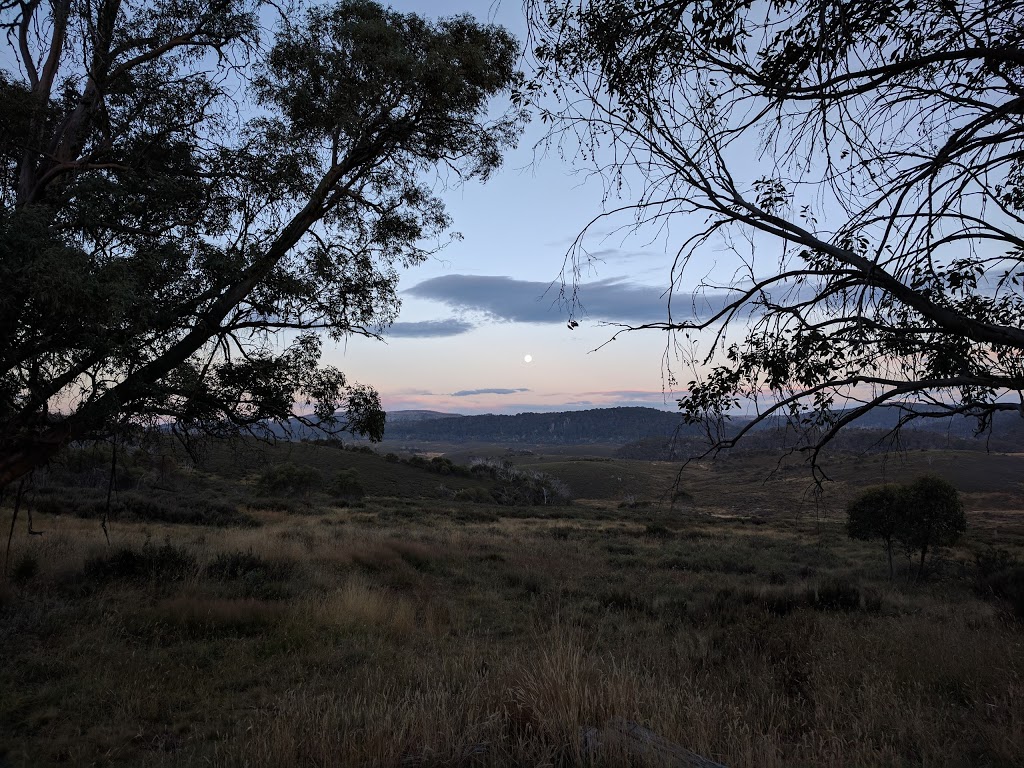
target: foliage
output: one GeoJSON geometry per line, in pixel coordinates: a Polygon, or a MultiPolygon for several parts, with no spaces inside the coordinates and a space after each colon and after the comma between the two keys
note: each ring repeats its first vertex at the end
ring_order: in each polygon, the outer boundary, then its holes
{"type": "Polygon", "coordinates": [[[25,552],[15,561],[10,570],[10,576],[11,580],[17,583],[23,583],[32,580],[39,571],[39,562],[37,557],[33,554],[29,552],[25,552]]]}
{"type": "Polygon", "coordinates": [[[335,473],[330,489],[332,494],[337,498],[350,502],[361,500],[365,495],[365,490],[359,478],[358,472],[354,469],[342,469],[335,473]]]}
{"type": "Polygon", "coordinates": [[[322,333],[334,338],[380,334],[398,313],[397,267],[417,264],[446,243],[451,223],[433,186],[439,171],[453,180],[487,179],[520,131],[523,115],[515,109],[489,119],[487,104],[515,84],[518,45],[504,29],[459,16],[434,22],[385,9],[371,0],[345,0],[308,10],[253,0],[77,2],[0,3],[6,46],[0,67],[0,285],[0,487],[32,470],[71,441],[93,439],[131,426],[172,422],[177,432],[220,435],[268,431],[267,419],[285,423],[297,398],[308,407],[299,421],[381,437],[385,420],[375,391],[320,363],[322,333]]]}
{"type": "MultiPolygon", "coordinates": [[[[109,550],[95,526],[67,518],[44,536],[15,541],[12,564],[26,551],[36,555],[40,568],[27,587],[0,582],[0,607],[10,647],[0,673],[6,748],[41,765],[251,765],[274,764],[393,765],[413,762],[507,766],[595,763],[579,750],[580,732],[618,714],[646,722],[667,739],[728,766],[1021,765],[1024,746],[1020,684],[1022,624],[1002,620],[967,584],[952,578],[937,589],[885,582],[883,573],[860,570],[861,545],[836,538],[835,520],[800,514],[773,489],[764,528],[739,534],[734,516],[687,517],[651,511],[677,534],[669,540],[636,535],[648,520],[616,513],[607,504],[536,510],[383,499],[357,511],[329,510],[318,520],[261,513],[264,535],[205,529],[175,530],[172,544],[187,544],[199,563],[187,578],[155,587],[148,579],[119,579],[106,590],[82,579],[74,564],[127,543],[137,552],[150,523],[119,523],[109,550]],[[120,702],[118,728],[96,717],[96,701],[120,702]],[[893,729],[893,712],[911,713],[893,729]],[[469,746],[489,747],[466,760],[469,746]],[[710,642],[665,642],[694,637],[710,642]],[[782,584],[765,584],[774,572],[782,584]]],[[[712,475],[721,491],[704,493],[714,500],[763,487],[748,465],[712,475]]],[[[987,530],[998,524],[1011,551],[1019,552],[1020,517],[982,512],[987,530]]],[[[611,753],[603,765],[630,763],[611,753]]]]}
{"type": "Polygon", "coordinates": [[[299,496],[306,497],[315,490],[319,489],[323,484],[323,477],[320,471],[314,467],[287,462],[268,467],[260,476],[257,485],[259,492],[266,495],[289,496],[299,496]]]}
{"type": "Polygon", "coordinates": [[[593,442],[623,442],[647,435],[670,436],[681,428],[679,416],[652,408],[636,407],[615,407],[551,413],[487,414],[401,422],[388,425],[386,432],[387,438],[446,442],[453,441],[468,441],[573,444],[593,442]]]}
{"type": "Polygon", "coordinates": [[[250,515],[240,511],[235,503],[211,497],[207,489],[197,489],[190,493],[143,493],[135,491],[117,494],[112,498],[108,511],[105,488],[86,489],[66,486],[39,489],[30,501],[38,512],[53,515],[71,515],[79,518],[98,519],[107,516],[115,520],[125,521],[156,522],[221,527],[256,527],[260,523],[250,515]]]}
{"type": "Polygon", "coordinates": [[[893,576],[893,543],[899,533],[906,507],[903,489],[891,484],[867,489],[850,502],[847,508],[847,533],[851,538],[863,540],[880,539],[884,542],[888,559],[891,580],[893,576]]]}
{"type": "Polygon", "coordinates": [[[923,572],[926,555],[931,547],[954,545],[966,531],[967,525],[964,508],[958,491],[950,482],[933,475],[924,475],[905,488],[906,513],[898,535],[908,555],[915,552],[920,552],[919,574],[923,572]]]}
{"type": "Polygon", "coordinates": [[[493,494],[484,488],[475,487],[465,488],[456,490],[453,498],[458,501],[463,501],[477,503],[492,503],[494,500],[493,494]]]}
{"type": "Polygon", "coordinates": [[[508,462],[485,459],[474,461],[470,469],[471,474],[490,476],[499,483],[493,492],[494,499],[504,505],[525,505],[529,506],[546,505],[567,505],[572,502],[573,496],[568,486],[557,478],[542,472],[518,468],[508,462]]]}
{"type": "Polygon", "coordinates": [[[885,544],[889,562],[890,578],[893,574],[892,554],[894,543],[899,543],[909,557],[914,553],[920,553],[918,575],[922,574],[928,552],[935,547],[955,544],[966,530],[966,518],[958,490],[950,482],[933,475],[924,475],[908,485],[887,485],[867,489],[850,502],[847,508],[847,533],[851,538],[864,540],[881,539],[885,544]]]}
{"type": "Polygon", "coordinates": [[[168,582],[184,580],[196,572],[196,558],[191,552],[166,540],[160,546],[154,545],[148,537],[139,550],[129,546],[121,547],[108,554],[91,558],[84,563],[83,574],[86,579],[102,582],[119,581],[168,582]]]}
{"type": "Polygon", "coordinates": [[[977,591],[984,596],[998,598],[1006,601],[1017,618],[1024,619],[1024,565],[1007,550],[990,548],[975,554],[976,567],[977,591]]]}
{"type": "MultiPolygon", "coordinates": [[[[528,87],[550,127],[549,142],[578,145],[580,159],[604,178],[610,204],[598,221],[632,211],[638,236],[663,235],[672,261],[666,321],[624,328],[669,330],[676,342],[666,349],[673,383],[677,363],[695,373],[679,405],[690,422],[703,425],[718,447],[727,446],[763,421],[788,423],[803,435],[799,447],[813,459],[841,429],[873,409],[892,408],[895,430],[911,419],[966,414],[984,431],[994,412],[1019,408],[1009,400],[1024,388],[1024,160],[1024,59],[1020,56],[1024,11],[1016,0],[838,0],[673,0],[669,2],[526,0],[539,71],[528,87]],[[720,417],[745,402],[757,407],[757,421],[730,430],[720,417]]],[[[583,273],[589,258],[583,232],[568,255],[573,277],[583,273]]]]}

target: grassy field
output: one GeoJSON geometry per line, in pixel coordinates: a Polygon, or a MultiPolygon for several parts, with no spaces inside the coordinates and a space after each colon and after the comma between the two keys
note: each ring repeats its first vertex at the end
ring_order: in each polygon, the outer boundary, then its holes
{"type": "Polygon", "coordinates": [[[484,481],[436,474],[368,455],[314,446],[284,446],[272,452],[219,452],[196,471],[179,464],[161,476],[141,474],[118,496],[134,500],[111,525],[109,545],[88,509],[72,503],[102,495],[100,488],[41,487],[33,523],[43,536],[15,532],[8,579],[0,583],[0,765],[181,766],[622,765],[623,745],[587,752],[581,732],[623,717],[726,766],[1016,766],[1024,763],[1024,627],[1010,604],[986,594],[975,559],[997,546],[1009,557],[1024,555],[1021,457],[941,454],[838,459],[825,496],[810,494],[805,471],[786,466],[765,482],[776,461],[768,457],[690,466],[682,476],[676,506],[664,504],[679,466],[537,454],[513,461],[560,477],[576,491],[577,502],[564,507],[508,507],[451,501],[436,486],[484,481]],[[849,541],[841,531],[844,499],[868,482],[910,478],[921,471],[947,473],[965,492],[970,530],[965,542],[940,554],[925,580],[911,581],[902,570],[891,584],[881,546],[849,541]],[[283,460],[317,465],[326,476],[339,468],[357,469],[370,495],[359,505],[339,506],[323,492],[294,499],[263,498],[254,488],[262,465],[283,460]],[[172,523],[175,504],[193,511],[172,523]]]}

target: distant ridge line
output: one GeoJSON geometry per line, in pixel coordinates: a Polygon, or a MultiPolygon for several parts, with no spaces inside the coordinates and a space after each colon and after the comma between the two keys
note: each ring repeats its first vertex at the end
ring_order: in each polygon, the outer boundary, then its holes
{"type": "Polygon", "coordinates": [[[671,436],[684,427],[680,414],[644,407],[613,407],[584,410],[549,412],[529,412],[512,415],[464,415],[457,418],[398,419],[393,421],[390,414],[385,427],[385,439],[436,441],[462,441],[471,440],[493,442],[556,444],[571,444],[595,442],[628,442],[652,436],[671,436]]]}

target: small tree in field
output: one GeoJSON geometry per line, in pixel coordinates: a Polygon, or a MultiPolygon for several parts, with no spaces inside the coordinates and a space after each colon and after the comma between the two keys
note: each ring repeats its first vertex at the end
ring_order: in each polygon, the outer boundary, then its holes
{"type": "Polygon", "coordinates": [[[949,546],[955,543],[966,530],[966,518],[962,502],[956,487],[942,478],[932,475],[924,475],[904,489],[906,512],[898,535],[908,556],[920,551],[918,577],[923,573],[925,561],[928,551],[935,546],[949,546]]]}
{"type": "Polygon", "coordinates": [[[894,543],[901,529],[902,519],[905,514],[905,489],[891,484],[867,489],[847,506],[847,531],[850,538],[862,540],[881,539],[885,545],[888,560],[890,581],[893,577],[893,549],[894,543]]]}
{"type": "Polygon", "coordinates": [[[880,539],[885,543],[891,580],[893,576],[893,563],[892,556],[894,543],[899,542],[909,558],[919,551],[918,577],[922,574],[928,552],[936,546],[949,546],[955,543],[966,530],[966,519],[963,506],[956,487],[935,475],[925,475],[908,485],[887,485],[867,489],[848,505],[847,532],[851,538],[863,540],[880,539]]]}

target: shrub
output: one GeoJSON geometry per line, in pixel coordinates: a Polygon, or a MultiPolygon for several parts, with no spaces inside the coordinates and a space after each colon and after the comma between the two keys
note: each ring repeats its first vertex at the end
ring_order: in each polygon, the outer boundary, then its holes
{"type": "MultiPolygon", "coordinates": [[[[500,519],[498,515],[488,510],[483,510],[470,508],[457,510],[454,514],[454,519],[461,522],[476,523],[489,523],[496,522],[500,519]]],[[[482,491],[482,489],[473,489],[478,490],[482,491]]]]}
{"type": "Polygon", "coordinates": [[[572,500],[571,491],[561,480],[541,472],[519,469],[507,461],[499,461],[492,459],[475,459],[467,470],[457,465],[459,473],[499,481],[500,485],[492,491],[494,500],[500,504],[529,506],[542,505],[569,505],[572,500]]]}
{"type": "Polygon", "coordinates": [[[673,489],[672,494],[672,503],[685,502],[692,502],[694,499],[693,495],[687,490],[678,487],[673,489]]]}
{"type": "Polygon", "coordinates": [[[975,554],[977,586],[978,592],[987,597],[992,597],[1006,601],[1016,616],[1024,620],[1024,566],[1006,550],[990,548],[975,554]]]}
{"type": "Polygon", "coordinates": [[[448,475],[454,473],[454,463],[450,460],[446,458],[438,456],[431,459],[427,467],[429,471],[443,475],[448,475]]]}
{"type": "Polygon", "coordinates": [[[358,472],[354,469],[345,469],[337,471],[331,484],[331,492],[334,497],[347,503],[357,502],[365,497],[365,491],[359,479],[358,472]]]}
{"type": "Polygon", "coordinates": [[[248,598],[269,599],[280,599],[289,597],[291,590],[281,583],[289,579],[296,569],[296,565],[293,561],[267,560],[250,550],[237,550],[228,552],[221,552],[208,564],[205,570],[208,577],[220,581],[236,581],[240,583],[243,595],[248,598]]]}
{"type": "Polygon", "coordinates": [[[31,580],[38,574],[39,568],[38,558],[33,553],[25,552],[17,560],[12,567],[10,576],[12,580],[19,583],[23,583],[31,580]]]}
{"type": "Polygon", "coordinates": [[[807,591],[807,603],[820,610],[833,611],[850,611],[857,610],[861,604],[861,592],[859,586],[841,578],[833,578],[822,583],[815,588],[807,591]]]}
{"type": "Polygon", "coordinates": [[[40,494],[35,501],[35,510],[42,514],[57,515],[73,513],[77,510],[78,506],[65,498],[53,495],[44,495],[40,494]]]}
{"type": "Polygon", "coordinates": [[[478,487],[460,489],[455,492],[454,499],[458,501],[466,501],[476,503],[492,503],[494,500],[493,495],[486,489],[478,487]]]}
{"type": "MultiPolygon", "coordinates": [[[[97,443],[87,447],[70,447],[61,452],[47,470],[51,482],[74,487],[105,487],[109,484],[112,464],[112,447],[105,443],[97,443]]],[[[130,486],[134,480],[127,468],[129,462],[122,452],[119,452],[114,482],[116,489],[122,489],[130,486]]]]}
{"type": "Polygon", "coordinates": [[[661,538],[663,539],[672,538],[674,535],[672,531],[664,525],[656,523],[650,523],[645,526],[644,535],[654,538],[661,538]]]}
{"type": "Polygon", "coordinates": [[[85,563],[83,571],[87,578],[97,581],[104,582],[120,580],[125,581],[181,581],[196,571],[196,558],[188,551],[172,544],[167,539],[161,546],[155,546],[148,538],[139,551],[130,547],[121,547],[108,555],[92,558],[85,563]]]}
{"type": "MultiPolygon", "coordinates": [[[[180,496],[172,500],[131,492],[118,495],[111,503],[109,519],[129,518],[143,521],[193,525],[254,527],[259,525],[259,521],[249,515],[239,512],[235,504],[199,496],[194,497],[180,496]]],[[[102,517],[106,510],[106,500],[103,494],[94,497],[84,494],[77,498],[50,498],[44,506],[36,506],[40,511],[54,513],[68,513],[84,518],[102,517]]]]}
{"type": "Polygon", "coordinates": [[[257,555],[250,549],[245,551],[239,550],[231,552],[220,552],[206,567],[207,576],[219,580],[228,580],[240,578],[251,572],[262,570],[266,567],[266,561],[261,557],[257,555]]]}
{"type": "Polygon", "coordinates": [[[261,474],[257,487],[260,493],[267,495],[297,495],[305,497],[323,485],[323,479],[321,474],[316,468],[288,462],[270,467],[261,474]]]}

